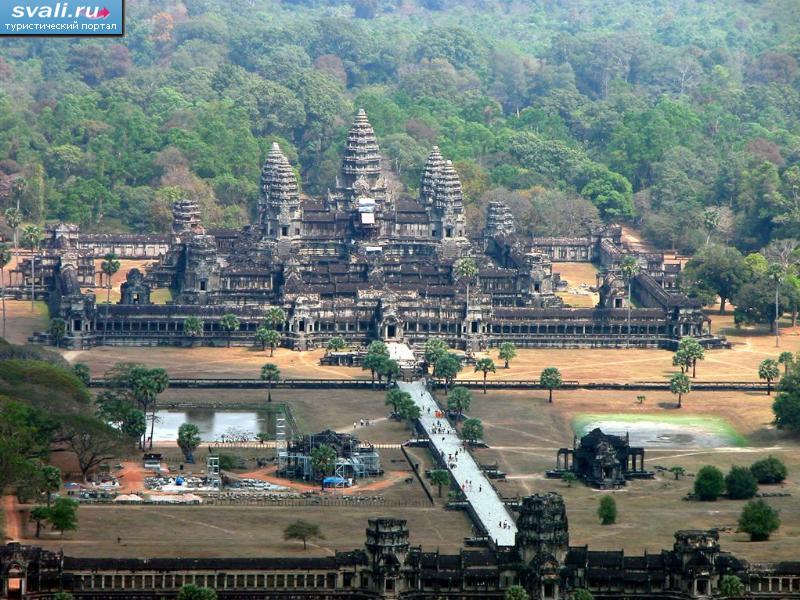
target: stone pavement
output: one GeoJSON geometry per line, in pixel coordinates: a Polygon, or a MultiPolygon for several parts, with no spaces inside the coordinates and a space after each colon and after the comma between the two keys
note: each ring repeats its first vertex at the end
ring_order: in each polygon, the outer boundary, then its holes
{"type": "Polygon", "coordinates": [[[469,452],[464,449],[463,442],[456,431],[445,418],[436,419],[435,412],[440,409],[421,381],[411,383],[397,382],[399,389],[408,392],[421,411],[420,421],[428,435],[436,452],[443,456],[451,475],[463,492],[472,508],[472,513],[496,545],[501,546],[510,546],[514,545],[517,528],[511,515],[502,500],[469,452]],[[457,460],[447,461],[448,456],[454,456],[458,450],[457,460]]]}

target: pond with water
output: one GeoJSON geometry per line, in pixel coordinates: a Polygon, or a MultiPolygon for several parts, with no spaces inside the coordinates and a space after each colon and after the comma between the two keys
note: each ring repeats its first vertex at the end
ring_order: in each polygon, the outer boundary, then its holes
{"type": "Polygon", "coordinates": [[[726,420],[712,417],[689,415],[668,416],[619,414],[608,414],[604,415],[580,415],[573,421],[573,428],[577,436],[581,437],[596,428],[600,428],[604,433],[622,436],[629,435],[630,445],[648,448],[685,448],[689,447],[708,448],[738,446],[744,444],[744,439],[726,420]]]}
{"type": "Polygon", "coordinates": [[[229,410],[206,408],[194,408],[190,409],[173,409],[157,410],[156,415],[156,421],[153,437],[154,441],[174,441],[177,437],[178,428],[184,423],[192,423],[198,427],[202,441],[206,442],[222,440],[222,436],[246,436],[250,439],[254,439],[260,433],[266,433],[273,437],[275,432],[275,413],[255,410],[229,410]]]}

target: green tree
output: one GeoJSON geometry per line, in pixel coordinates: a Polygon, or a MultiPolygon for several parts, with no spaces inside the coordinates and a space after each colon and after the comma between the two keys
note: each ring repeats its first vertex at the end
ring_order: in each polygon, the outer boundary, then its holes
{"type": "Polygon", "coordinates": [[[715,501],[723,492],[725,488],[725,481],[722,473],[716,466],[706,465],[699,470],[695,478],[694,485],[694,494],[702,501],[715,501]]]}
{"type": "Polygon", "coordinates": [[[701,299],[706,305],[714,302],[714,296],[720,296],[720,313],[724,312],[728,301],[734,297],[745,280],[746,272],[743,255],[736,248],[715,244],[709,244],[697,252],[693,258],[689,260],[680,276],[681,285],[688,291],[691,296],[701,299]]]}
{"type": "Polygon", "coordinates": [[[613,496],[609,495],[605,495],[601,497],[597,513],[602,525],[610,525],[616,523],[617,513],[617,509],[616,502],[613,496]]]}
{"type": "Polygon", "coordinates": [[[137,365],[129,370],[129,387],[134,398],[141,407],[145,414],[150,410],[151,429],[150,434],[149,448],[152,448],[153,442],[153,436],[158,396],[166,390],[169,385],[169,377],[166,371],[161,368],[155,368],[151,369],[140,365],[137,365]]]}
{"type": "Polygon", "coordinates": [[[386,360],[385,356],[381,354],[371,352],[367,352],[362,361],[362,369],[371,371],[372,386],[373,390],[375,385],[375,376],[378,371],[386,360]]]}
{"type": "Polygon", "coordinates": [[[5,291],[5,268],[11,261],[13,257],[12,253],[7,244],[0,244],[0,303],[2,307],[2,336],[4,340],[6,337],[6,314],[5,291]]]}
{"type": "Polygon", "coordinates": [[[570,600],[594,600],[594,596],[587,590],[583,589],[576,589],[573,593],[570,600]]]}
{"type": "Polygon", "coordinates": [[[62,319],[57,317],[51,319],[48,328],[48,332],[52,341],[55,346],[59,347],[66,336],[66,322],[62,319]]]}
{"type": "Polygon", "coordinates": [[[192,464],[194,463],[193,452],[200,446],[201,440],[199,433],[199,429],[195,424],[189,423],[184,423],[179,426],[177,441],[179,447],[184,455],[186,462],[192,464]]]}
{"type": "Polygon", "coordinates": [[[455,280],[465,282],[466,288],[466,300],[469,305],[470,293],[470,283],[477,278],[479,271],[478,267],[474,259],[470,257],[466,257],[457,261],[454,266],[453,272],[455,280]]]}
{"type": "Polygon", "coordinates": [[[768,396],[771,395],[771,383],[780,377],[780,371],[779,364],[773,359],[765,359],[759,364],[758,371],[759,379],[766,380],[767,382],[767,392],[768,396]]]}
{"type": "Polygon", "coordinates": [[[77,510],[78,506],[78,502],[69,498],[58,498],[49,509],[48,519],[53,529],[58,530],[61,534],[63,538],[64,531],[73,531],[77,530],[78,524],[77,510]]]}
{"type": "Polygon", "coordinates": [[[298,519],[286,527],[283,532],[284,540],[302,540],[304,550],[307,550],[307,541],[314,539],[325,539],[321,532],[320,527],[316,524],[311,523],[301,519],[298,519]]]}
{"type": "Polygon", "coordinates": [[[487,358],[481,358],[477,360],[475,365],[474,372],[483,372],[483,393],[487,394],[486,383],[488,372],[496,372],[496,367],[494,362],[491,358],[485,357],[487,358]]]}
{"type": "Polygon", "coordinates": [[[439,358],[449,353],[449,349],[445,341],[439,338],[431,338],[426,341],[424,348],[424,358],[426,363],[431,366],[435,365],[439,358]]]}
{"type": "Polygon", "coordinates": [[[539,382],[540,386],[548,390],[549,392],[549,397],[548,402],[552,404],[553,398],[553,390],[561,387],[563,383],[562,375],[558,369],[554,367],[546,367],[540,374],[539,382]]]}
{"type": "Polygon", "coordinates": [[[770,455],[767,458],[757,461],[751,465],[750,470],[753,475],[759,484],[775,484],[784,481],[788,475],[788,471],[784,463],[779,459],[770,455]]]}
{"type": "Polygon", "coordinates": [[[438,359],[434,366],[434,376],[445,381],[445,395],[447,395],[450,386],[461,369],[461,363],[458,357],[454,354],[448,353],[438,359]]]}
{"type": "Polygon", "coordinates": [[[42,490],[46,496],[46,502],[48,509],[50,506],[52,494],[59,491],[62,483],[60,468],[50,465],[43,465],[39,470],[38,476],[42,490]]]}
{"type": "Polygon", "coordinates": [[[281,307],[270,307],[265,314],[264,320],[270,329],[277,329],[282,326],[286,321],[286,313],[281,307]]]}
{"type": "Polygon", "coordinates": [[[679,348],[673,356],[672,361],[673,366],[678,366],[681,370],[681,374],[685,374],[692,365],[692,360],[689,354],[685,349],[679,348]]]}
{"type": "Polygon", "coordinates": [[[790,367],[794,365],[795,359],[793,352],[785,351],[781,352],[778,358],[778,363],[784,366],[784,374],[787,374],[790,367]]]}
{"type": "Polygon", "coordinates": [[[457,413],[457,420],[461,420],[464,413],[469,411],[472,400],[472,394],[468,389],[462,386],[455,386],[449,395],[447,401],[448,410],[453,411],[457,413]]]}
{"type": "Polygon", "coordinates": [[[686,472],[685,468],[681,466],[674,466],[669,469],[669,473],[673,473],[674,476],[676,481],[680,479],[680,477],[685,476],[686,472]]]}
{"type": "Polygon", "coordinates": [[[106,280],[107,298],[107,304],[110,304],[110,293],[112,289],[113,277],[119,270],[121,266],[121,264],[115,253],[111,252],[106,254],[101,264],[101,271],[105,276],[106,280]]]}
{"type": "Polygon", "coordinates": [[[461,432],[463,437],[471,443],[473,443],[483,438],[484,431],[483,430],[483,425],[479,419],[471,418],[463,422],[461,432]]]}
{"type": "Polygon", "coordinates": [[[91,379],[91,375],[89,367],[84,363],[74,363],[72,371],[78,377],[85,386],[89,386],[91,379]]]}
{"type": "Polygon", "coordinates": [[[273,331],[262,324],[257,329],[254,335],[254,340],[261,345],[261,350],[264,351],[269,340],[269,336],[268,332],[273,331]]]}
{"type": "Polygon", "coordinates": [[[411,401],[411,397],[409,393],[396,388],[392,388],[387,392],[385,400],[385,405],[393,407],[392,408],[393,415],[399,415],[399,408],[404,402],[411,401]]]}
{"type": "Polygon", "coordinates": [[[509,342],[504,342],[500,345],[498,355],[499,359],[504,360],[504,368],[508,369],[509,367],[510,361],[514,359],[517,355],[517,351],[516,347],[513,343],[509,342]]]}
{"type": "Polygon", "coordinates": [[[320,486],[324,487],[323,479],[327,475],[332,473],[337,459],[337,454],[335,449],[329,445],[322,444],[311,450],[310,454],[310,458],[314,473],[316,477],[320,478],[320,486]]]}
{"type": "Polygon", "coordinates": [[[401,371],[399,363],[395,360],[383,357],[383,360],[379,362],[378,367],[376,371],[379,376],[379,379],[386,376],[386,386],[390,385],[392,381],[398,377],[401,371]]]}
{"type": "Polygon", "coordinates": [[[42,523],[44,523],[48,521],[50,514],[50,506],[36,506],[31,509],[29,517],[30,521],[36,524],[36,528],[35,537],[38,538],[40,537],[42,523]]]}
{"type": "Polygon", "coordinates": [[[387,345],[383,341],[379,340],[373,340],[367,348],[367,353],[379,355],[388,358],[389,356],[389,351],[387,345]]]}
{"type": "Polygon", "coordinates": [[[443,469],[436,469],[430,471],[429,475],[430,475],[431,484],[438,486],[438,497],[441,498],[442,496],[442,490],[444,486],[449,486],[451,483],[451,479],[450,474],[447,470],[443,469]]]}
{"type": "Polygon", "coordinates": [[[237,316],[231,313],[227,313],[220,318],[220,326],[227,334],[227,347],[230,347],[231,343],[232,334],[239,330],[241,324],[237,316]]]}
{"type": "Polygon", "coordinates": [[[702,345],[693,337],[685,337],[680,340],[679,344],[678,353],[683,353],[686,357],[692,369],[692,377],[696,377],[696,365],[698,360],[703,360],[705,357],[705,351],[702,345]]]}
{"type": "Polygon", "coordinates": [[[279,346],[281,342],[281,335],[279,331],[274,329],[268,329],[265,335],[266,341],[270,348],[270,357],[274,356],[274,352],[275,348],[279,346]]]}
{"type": "Polygon", "coordinates": [[[263,365],[261,371],[261,380],[267,382],[268,392],[268,402],[272,402],[271,393],[272,385],[280,381],[281,374],[279,368],[274,363],[268,363],[263,365]]]}
{"type": "Polygon", "coordinates": [[[401,418],[407,421],[410,430],[413,431],[414,427],[414,420],[419,419],[421,415],[421,411],[418,405],[412,401],[410,395],[401,401],[398,407],[398,413],[401,418]]]}
{"type": "Polygon", "coordinates": [[[35,265],[38,254],[42,236],[40,228],[35,225],[28,225],[23,228],[21,239],[23,246],[31,251],[32,254],[30,262],[31,266],[31,311],[35,311],[35,265]]]}
{"type": "Polygon", "coordinates": [[[326,346],[326,352],[337,352],[342,350],[346,347],[346,343],[343,337],[339,336],[335,336],[329,340],[326,346]]]}
{"type": "Polygon", "coordinates": [[[743,596],[745,593],[745,588],[740,578],[735,575],[724,575],[720,580],[718,587],[718,592],[722,598],[735,598],[743,596]]]}
{"type": "Polygon", "coordinates": [[[749,468],[733,465],[725,478],[725,485],[727,492],[727,496],[732,499],[748,499],[754,497],[758,490],[757,480],[751,472],[749,468]]]}
{"type": "Polygon", "coordinates": [[[18,239],[19,227],[23,221],[22,213],[19,207],[10,207],[5,210],[4,215],[7,226],[13,230],[13,243],[14,253],[18,253],[18,239]]]}
{"type": "Polygon", "coordinates": [[[215,590],[210,588],[197,586],[192,584],[188,584],[183,586],[179,591],[177,598],[177,600],[217,600],[217,594],[215,590]]]}
{"type": "Polygon", "coordinates": [[[794,432],[800,431],[800,389],[795,385],[790,386],[782,384],[782,388],[777,395],[773,403],[773,412],[775,415],[775,422],[778,428],[790,430],[794,432]]]}
{"type": "Polygon", "coordinates": [[[777,511],[774,509],[762,499],[756,499],[748,502],[743,509],[738,522],[739,530],[749,534],[751,541],[764,541],[768,540],[771,534],[779,528],[781,523],[777,511]]]}
{"type": "Polygon", "coordinates": [[[504,596],[504,600],[529,600],[530,596],[522,586],[518,585],[513,585],[507,588],[504,596]]]}
{"type": "Polygon", "coordinates": [[[676,373],[671,376],[669,384],[671,393],[678,396],[677,408],[682,408],[682,396],[691,392],[691,380],[683,373],[676,373]]]}
{"type": "Polygon", "coordinates": [[[190,338],[192,347],[196,339],[203,336],[204,328],[204,324],[198,317],[190,316],[183,321],[183,332],[186,337],[190,338]]]}
{"type": "Polygon", "coordinates": [[[567,487],[572,487],[572,484],[577,481],[577,477],[574,472],[570,471],[566,471],[561,474],[561,480],[567,484],[567,487]]]}

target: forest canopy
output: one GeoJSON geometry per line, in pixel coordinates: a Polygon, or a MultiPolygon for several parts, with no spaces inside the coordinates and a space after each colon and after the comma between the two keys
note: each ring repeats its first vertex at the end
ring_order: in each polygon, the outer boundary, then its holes
{"type": "Polygon", "coordinates": [[[250,221],[258,199],[260,166],[273,141],[278,141],[302,177],[304,193],[321,194],[334,182],[348,125],[356,108],[366,108],[393,177],[411,195],[416,191],[420,169],[433,143],[455,163],[463,181],[471,227],[480,227],[483,208],[491,199],[508,199],[523,228],[538,234],[580,233],[602,221],[631,221],[655,244],[693,251],[710,240],[735,244],[743,253],[761,248],[776,238],[800,238],[800,38],[796,30],[800,9],[794,1],[662,0],[600,2],[585,0],[530,2],[503,0],[353,0],[349,2],[241,0],[143,0],[128,3],[126,37],[106,39],[0,39],[0,209],[19,204],[27,221],[70,220],[87,230],[153,232],[169,229],[171,202],[184,195],[199,200],[208,224],[233,227],[250,221]]]}

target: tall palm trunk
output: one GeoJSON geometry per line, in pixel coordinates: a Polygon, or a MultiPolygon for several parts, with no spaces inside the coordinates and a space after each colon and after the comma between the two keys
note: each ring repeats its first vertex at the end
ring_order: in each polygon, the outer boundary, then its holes
{"type": "Polygon", "coordinates": [[[36,252],[34,248],[31,263],[31,312],[35,312],[35,266],[36,252]]]}
{"type": "Polygon", "coordinates": [[[5,291],[5,279],[4,268],[0,266],[0,300],[2,303],[2,336],[5,340],[6,336],[6,314],[5,291]]]}

